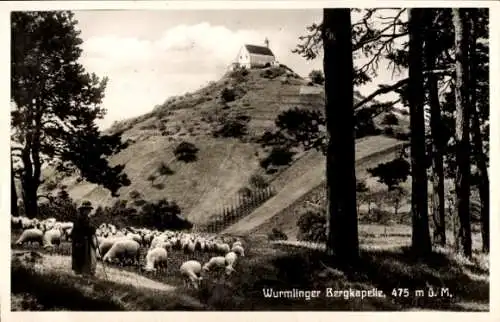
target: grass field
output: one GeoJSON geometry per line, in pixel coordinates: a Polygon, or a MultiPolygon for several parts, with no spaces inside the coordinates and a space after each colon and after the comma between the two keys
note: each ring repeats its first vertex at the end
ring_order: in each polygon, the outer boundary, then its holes
{"type": "MultiPolygon", "coordinates": [[[[312,250],[304,245],[297,246],[272,244],[258,236],[249,237],[246,241],[248,254],[238,262],[235,273],[229,278],[217,273],[209,274],[199,291],[184,288],[177,270],[183,260],[194,257],[204,263],[211,254],[198,254],[187,256],[179,251],[170,253],[167,272],[160,274],[145,274],[137,268],[106,265],[107,280],[100,264],[97,270],[97,278],[89,281],[73,275],[70,270],[70,256],[46,255],[41,265],[30,268],[13,265],[12,284],[13,302],[19,310],[58,310],[62,308],[69,310],[278,310],[354,310],[358,311],[383,310],[424,310],[489,311],[489,265],[487,257],[475,251],[472,262],[455,256],[446,249],[437,249],[431,257],[425,260],[416,260],[407,249],[410,238],[409,227],[397,226],[387,230],[381,225],[360,225],[361,258],[359,262],[349,265],[327,258],[322,251],[312,250]],[[286,290],[296,289],[325,291],[328,287],[338,290],[369,290],[375,288],[383,292],[386,297],[354,298],[334,297],[319,297],[308,300],[304,299],[267,298],[263,297],[263,289],[286,290]],[[452,296],[435,297],[415,296],[414,291],[423,289],[427,292],[429,288],[447,288],[452,296]],[[409,297],[395,297],[391,295],[393,289],[407,288],[410,293],[409,297]]],[[[62,247],[68,253],[69,245],[65,243],[62,247]]]]}

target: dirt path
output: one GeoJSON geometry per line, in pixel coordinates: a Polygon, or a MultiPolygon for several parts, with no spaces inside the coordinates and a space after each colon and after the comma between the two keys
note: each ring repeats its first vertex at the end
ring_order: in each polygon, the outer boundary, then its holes
{"type": "MultiPolygon", "coordinates": [[[[149,279],[143,276],[127,271],[114,268],[107,266],[103,269],[102,263],[98,262],[96,272],[95,278],[103,280],[107,280],[113,282],[126,285],[163,291],[174,291],[176,287],[149,279]]],[[[38,263],[34,264],[35,269],[43,273],[43,271],[60,272],[66,274],[74,274],[71,270],[71,257],[58,255],[43,254],[43,259],[38,263]]],[[[13,250],[11,254],[22,253],[26,253],[23,251],[19,251],[13,250]]]]}

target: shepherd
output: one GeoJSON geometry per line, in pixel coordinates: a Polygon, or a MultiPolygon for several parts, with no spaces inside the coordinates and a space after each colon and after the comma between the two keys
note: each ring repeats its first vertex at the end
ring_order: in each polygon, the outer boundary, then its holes
{"type": "Polygon", "coordinates": [[[95,236],[96,230],[91,224],[90,221],[89,216],[93,209],[92,205],[90,201],[83,201],[79,207],[72,231],[72,270],[78,275],[94,276],[96,269],[96,248],[97,248],[95,236]]]}

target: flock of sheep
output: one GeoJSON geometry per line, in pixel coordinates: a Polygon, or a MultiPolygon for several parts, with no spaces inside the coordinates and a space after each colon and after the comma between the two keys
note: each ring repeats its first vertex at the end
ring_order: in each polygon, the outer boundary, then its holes
{"type": "MultiPolygon", "coordinates": [[[[188,259],[180,265],[179,272],[183,278],[185,285],[190,285],[198,289],[203,273],[213,270],[224,270],[226,275],[231,275],[235,270],[235,266],[239,257],[245,256],[245,249],[242,241],[233,237],[221,236],[199,233],[172,231],[168,230],[162,231],[130,227],[118,229],[112,224],[103,223],[96,229],[97,257],[104,262],[115,263],[122,265],[130,264],[141,267],[144,271],[161,273],[167,271],[167,259],[174,249],[190,256],[200,252],[214,255],[204,265],[195,259],[188,259]],[[141,263],[140,249],[146,249],[145,263],[141,263]]],[[[60,246],[61,241],[70,240],[73,222],[58,222],[54,217],[42,220],[21,217],[11,217],[12,227],[23,230],[20,236],[14,243],[19,246],[36,243],[46,249],[53,249],[60,246]]]]}

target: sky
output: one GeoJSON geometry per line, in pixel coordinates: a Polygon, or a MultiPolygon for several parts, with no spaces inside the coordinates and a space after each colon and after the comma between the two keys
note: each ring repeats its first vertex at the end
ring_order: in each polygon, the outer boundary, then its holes
{"type": "MultiPolygon", "coordinates": [[[[108,111],[104,119],[98,122],[102,130],[109,127],[113,122],[144,114],[151,111],[155,105],[162,103],[170,97],[199,89],[209,82],[218,80],[226,70],[227,66],[234,60],[240,47],[245,43],[263,45],[266,36],[269,40],[269,45],[280,63],[287,65],[300,75],[305,76],[313,69],[322,69],[322,57],[309,61],[290,51],[297,45],[299,36],[306,34],[306,26],[314,22],[320,23],[322,16],[322,9],[260,10],[177,10],[131,11],[123,10],[97,11],[75,11],[75,17],[78,21],[78,28],[81,32],[83,54],[80,60],[87,71],[95,73],[100,77],[107,76],[109,80],[102,106],[108,111]]],[[[391,83],[400,78],[392,77],[387,67],[382,65],[379,71],[379,77],[371,84],[358,89],[361,93],[367,95],[377,88],[378,83],[391,83]]]]}

